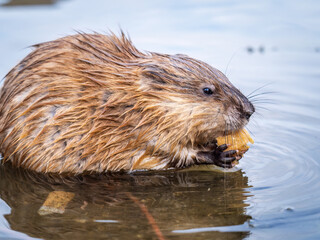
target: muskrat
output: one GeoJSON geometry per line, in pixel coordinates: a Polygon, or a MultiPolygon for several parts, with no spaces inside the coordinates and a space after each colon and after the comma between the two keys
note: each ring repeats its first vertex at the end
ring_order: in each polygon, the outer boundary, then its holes
{"type": "Polygon", "coordinates": [[[3,157],[2,162],[10,162],[14,165],[40,172],[73,173],[144,170],[160,170],[172,168],[182,168],[196,164],[214,164],[227,168],[232,167],[233,161],[242,157],[234,150],[226,151],[227,145],[217,146],[216,138],[242,129],[248,122],[255,109],[251,102],[218,70],[203,62],[181,54],[172,55],[139,51],[122,32],[119,37],[112,33],[110,35],[79,33],[52,41],[34,45],[35,49],[7,74],[0,95],[0,151],[3,157]]]}

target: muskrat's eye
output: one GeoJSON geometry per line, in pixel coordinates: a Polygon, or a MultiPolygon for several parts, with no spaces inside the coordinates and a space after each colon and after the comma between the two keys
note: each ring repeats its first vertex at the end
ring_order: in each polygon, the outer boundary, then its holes
{"type": "Polygon", "coordinates": [[[210,88],[206,87],[207,88],[203,88],[203,92],[207,95],[212,95],[213,93],[213,92],[210,88]]]}

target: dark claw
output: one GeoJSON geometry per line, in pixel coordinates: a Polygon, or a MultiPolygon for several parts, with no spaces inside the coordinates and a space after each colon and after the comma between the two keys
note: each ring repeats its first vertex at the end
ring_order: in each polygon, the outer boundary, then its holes
{"type": "Polygon", "coordinates": [[[229,157],[237,153],[237,151],[235,150],[228,150],[230,151],[223,152],[220,154],[221,158],[229,157]]]}
{"type": "Polygon", "coordinates": [[[221,162],[225,164],[231,163],[236,160],[236,157],[228,157],[224,158],[221,158],[220,161],[221,162]]]}
{"type": "Polygon", "coordinates": [[[223,144],[223,145],[218,146],[216,150],[217,151],[221,151],[222,152],[228,148],[228,145],[227,144],[223,144]]]}

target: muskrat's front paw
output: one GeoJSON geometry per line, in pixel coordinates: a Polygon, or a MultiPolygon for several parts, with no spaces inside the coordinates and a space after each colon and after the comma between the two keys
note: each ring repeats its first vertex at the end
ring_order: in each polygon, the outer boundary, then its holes
{"type": "Polygon", "coordinates": [[[227,143],[219,146],[213,151],[213,157],[214,155],[213,162],[214,164],[221,167],[226,168],[231,168],[233,167],[232,163],[236,160],[240,160],[240,156],[234,156],[238,153],[236,152],[238,151],[234,150],[225,151],[228,147],[227,143]]]}
{"type": "Polygon", "coordinates": [[[241,159],[241,155],[239,155],[238,151],[234,150],[231,150],[225,151],[228,147],[228,145],[224,144],[215,148],[215,150],[211,151],[202,151],[198,153],[198,157],[201,159],[200,165],[201,163],[210,164],[214,164],[220,167],[227,168],[231,168],[233,167],[233,163],[235,160],[239,160],[241,159]]]}

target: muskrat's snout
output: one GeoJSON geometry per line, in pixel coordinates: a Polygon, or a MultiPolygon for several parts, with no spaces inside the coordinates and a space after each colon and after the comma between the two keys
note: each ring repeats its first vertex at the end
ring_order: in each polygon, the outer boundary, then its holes
{"type": "Polygon", "coordinates": [[[241,117],[242,117],[249,121],[250,118],[255,111],[255,108],[253,104],[247,99],[244,102],[242,111],[241,112],[241,117]]]}

